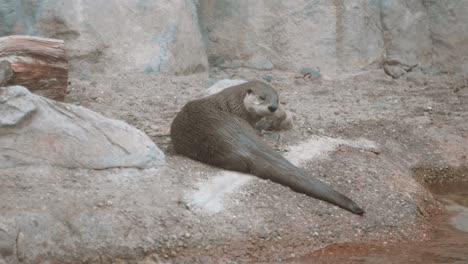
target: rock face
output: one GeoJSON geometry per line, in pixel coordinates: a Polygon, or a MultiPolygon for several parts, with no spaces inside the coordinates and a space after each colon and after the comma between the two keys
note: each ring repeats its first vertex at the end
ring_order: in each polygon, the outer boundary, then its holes
{"type": "Polygon", "coordinates": [[[11,236],[4,230],[1,227],[0,229],[0,259],[1,261],[3,257],[7,257],[13,254],[14,250],[15,243],[15,239],[11,236]]]}
{"type": "Polygon", "coordinates": [[[467,47],[468,43],[468,6],[465,1],[461,0],[455,1],[448,1],[427,0],[422,3],[425,3],[427,9],[430,22],[430,32],[433,49],[432,60],[435,67],[441,71],[452,72],[468,73],[468,51],[467,47]]]}
{"type": "Polygon", "coordinates": [[[26,34],[63,39],[67,45],[73,73],[81,73],[80,78],[89,77],[86,73],[105,69],[111,72],[130,71],[162,72],[176,74],[184,74],[206,70],[208,66],[207,58],[213,66],[290,70],[298,72],[303,68],[319,67],[322,74],[329,77],[371,69],[381,68],[387,61],[398,62],[403,67],[393,66],[388,67],[395,77],[401,75],[407,66],[418,65],[424,72],[431,73],[447,72],[468,73],[468,7],[463,0],[451,1],[423,0],[406,1],[402,0],[337,0],[333,1],[317,0],[272,1],[268,0],[251,1],[245,0],[187,0],[161,1],[137,0],[108,2],[104,0],[92,1],[72,1],[28,0],[24,1],[7,0],[0,2],[0,36],[12,34],[26,34]]]}
{"type": "Polygon", "coordinates": [[[382,35],[377,25],[365,22],[365,17],[375,16],[379,14],[379,9],[378,5],[359,3],[362,1],[334,1],[342,4],[336,4],[332,1],[308,1],[304,0],[292,1],[229,1],[201,0],[200,5],[200,21],[207,40],[209,58],[211,63],[231,65],[240,65],[248,67],[263,69],[275,68],[299,71],[301,68],[319,66],[321,70],[327,74],[338,71],[348,69],[354,71],[366,65],[377,64],[379,59],[382,55],[382,48],[383,44],[382,35]]]}
{"type": "Polygon", "coordinates": [[[314,1],[299,0],[293,1],[234,1],[200,0],[200,21],[207,45],[207,51],[211,64],[232,67],[242,66],[261,69],[269,69],[274,68],[298,71],[304,67],[319,67],[324,75],[333,77],[345,73],[351,73],[382,67],[387,61],[391,62],[387,69],[395,79],[416,65],[428,73],[436,73],[443,71],[467,74],[468,48],[468,7],[464,1],[430,1],[376,0],[369,1],[355,0],[345,1],[341,0],[333,1],[320,0],[314,1]]]}
{"type": "Polygon", "coordinates": [[[57,102],[32,94],[25,88],[20,86],[0,87],[0,168],[28,165],[39,165],[44,164],[70,168],[79,168],[102,169],[117,167],[128,167],[145,168],[159,166],[164,163],[164,155],[148,137],[142,132],[121,121],[106,118],[96,113],[84,108],[57,102]]]}
{"type": "Polygon", "coordinates": [[[8,0],[0,2],[0,36],[14,34],[20,34],[56,38],[65,40],[70,61],[75,73],[84,78],[97,71],[129,71],[166,72],[181,74],[207,70],[207,61],[198,26],[196,7],[194,2],[181,0],[171,1],[151,1],[145,0],[117,1],[110,3],[106,0],[90,1],[71,1],[29,0],[23,1],[8,0]]]}
{"type": "Polygon", "coordinates": [[[392,72],[391,76],[397,78],[405,73],[411,66],[418,65],[426,68],[431,65],[432,51],[432,46],[430,28],[430,21],[423,1],[381,1],[381,13],[380,13],[385,52],[385,57],[384,66],[386,70],[392,72]]]}

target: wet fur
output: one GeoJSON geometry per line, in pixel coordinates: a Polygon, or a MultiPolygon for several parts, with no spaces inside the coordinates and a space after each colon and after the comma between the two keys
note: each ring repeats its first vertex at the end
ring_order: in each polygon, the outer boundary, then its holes
{"type": "Polygon", "coordinates": [[[264,82],[255,81],[228,88],[208,97],[188,102],[177,115],[171,126],[171,137],[174,148],[177,153],[202,162],[229,170],[250,173],[259,177],[271,180],[289,187],[293,190],[334,204],[356,214],[364,214],[363,210],[350,199],[332,189],[322,182],[308,176],[304,170],[293,165],[262,140],[254,129],[255,125],[262,117],[272,114],[267,108],[272,105],[278,107],[278,96],[275,90],[264,82]],[[265,100],[260,100],[260,96],[265,100]]]}

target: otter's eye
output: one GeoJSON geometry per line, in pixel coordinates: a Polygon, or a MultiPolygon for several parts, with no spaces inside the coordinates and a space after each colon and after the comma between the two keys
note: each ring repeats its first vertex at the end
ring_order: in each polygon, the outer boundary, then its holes
{"type": "Polygon", "coordinates": [[[264,100],[267,98],[264,96],[260,96],[259,99],[263,101],[264,100]]]}

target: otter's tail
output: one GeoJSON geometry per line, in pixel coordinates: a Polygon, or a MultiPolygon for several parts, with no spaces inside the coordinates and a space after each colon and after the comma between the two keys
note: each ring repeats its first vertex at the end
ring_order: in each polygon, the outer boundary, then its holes
{"type": "Polygon", "coordinates": [[[361,215],[365,212],[357,204],[347,197],[334,190],[320,180],[307,177],[304,170],[295,166],[270,147],[265,144],[260,144],[251,150],[251,154],[256,158],[253,162],[249,164],[249,169],[251,173],[262,178],[268,179],[288,187],[297,192],[331,203],[351,212],[355,214],[361,215]]]}

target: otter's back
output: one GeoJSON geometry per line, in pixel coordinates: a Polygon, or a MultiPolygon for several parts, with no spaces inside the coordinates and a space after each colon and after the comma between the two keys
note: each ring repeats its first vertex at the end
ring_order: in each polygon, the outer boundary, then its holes
{"type": "Polygon", "coordinates": [[[232,114],[207,105],[209,102],[202,99],[187,103],[176,116],[171,126],[171,138],[175,151],[179,154],[187,156],[193,159],[215,165],[216,157],[221,156],[229,156],[233,153],[238,153],[244,142],[256,134],[253,128],[244,120],[232,114]]]}

